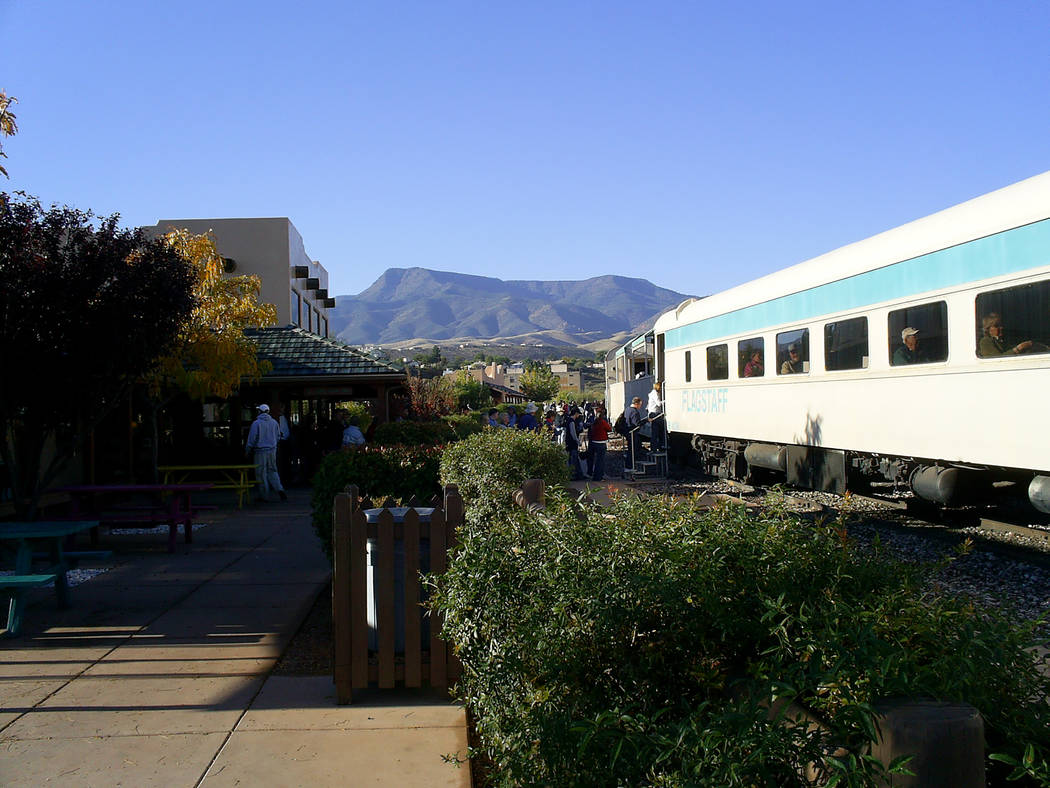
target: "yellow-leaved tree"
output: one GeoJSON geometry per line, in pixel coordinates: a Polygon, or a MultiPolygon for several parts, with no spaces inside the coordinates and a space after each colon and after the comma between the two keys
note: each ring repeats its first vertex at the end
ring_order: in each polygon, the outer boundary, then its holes
{"type": "Polygon", "coordinates": [[[147,380],[152,405],[151,422],[153,433],[153,469],[157,467],[157,412],[180,392],[201,401],[209,397],[228,398],[245,381],[258,381],[270,368],[269,363],[258,359],[256,344],[243,333],[245,328],[271,326],[277,322],[276,306],[259,302],[261,282],[255,275],[224,276],[224,259],[219,253],[212,238],[206,234],[196,235],[184,230],[173,230],[162,237],[165,242],[192,265],[196,278],[193,289],[196,305],[169,353],[158,358],[154,368],[147,380]]]}
{"type": "MultiPolygon", "coordinates": [[[[17,126],[15,120],[16,116],[10,110],[10,106],[18,101],[15,97],[9,97],[4,90],[0,90],[0,137],[11,136],[17,134],[17,126]]],[[[7,170],[2,166],[0,166],[0,174],[7,176],[7,170]]],[[[0,145],[0,158],[7,158],[1,147],[0,145]]]]}

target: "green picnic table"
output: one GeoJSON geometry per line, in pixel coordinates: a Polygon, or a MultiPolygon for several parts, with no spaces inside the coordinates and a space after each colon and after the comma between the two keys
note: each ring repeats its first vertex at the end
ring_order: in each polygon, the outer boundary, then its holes
{"type": "Polygon", "coordinates": [[[30,589],[54,581],[57,600],[60,608],[68,607],[69,595],[66,572],[70,565],[70,557],[64,549],[64,543],[69,536],[98,526],[97,521],[86,521],[0,522],[0,542],[15,547],[15,575],[0,575],[0,590],[7,589],[11,596],[8,613],[7,634],[13,636],[20,633],[25,607],[25,593],[30,589]],[[32,568],[34,543],[42,543],[49,551],[51,564],[46,573],[32,574],[32,568]]]}

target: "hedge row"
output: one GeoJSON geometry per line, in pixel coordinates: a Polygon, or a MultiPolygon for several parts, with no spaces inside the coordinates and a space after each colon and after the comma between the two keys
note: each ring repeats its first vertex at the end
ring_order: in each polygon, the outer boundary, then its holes
{"type": "Polygon", "coordinates": [[[553,443],[546,435],[515,429],[485,429],[465,440],[449,445],[443,452],[440,463],[441,485],[456,484],[467,506],[467,519],[483,524],[497,519],[513,506],[512,493],[526,481],[533,478],[543,479],[548,485],[563,485],[569,478],[567,455],[563,447],[553,443]]]}
{"type": "MultiPolygon", "coordinates": [[[[474,716],[493,785],[802,786],[804,767],[844,744],[850,756],[827,761],[830,779],[840,785],[875,785],[882,767],[862,756],[874,735],[872,702],[889,696],[924,697],[971,703],[984,715],[989,750],[1027,774],[1025,784],[1047,784],[1050,747],[1050,678],[1038,672],[1028,650],[1040,642],[1034,626],[1015,626],[1004,616],[974,608],[968,602],[930,593],[928,571],[886,560],[876,547],[859,549],[839,526],[805,523],[782,512],[750,517],[741,507],[723,506],[709,513],[662,497],[623,497],[603,511],[553,494],[545,518],[511,510],[485,522],[468,521],[447,574],[435,582],[435,605],[446,613],[446,630],[465,668],[457,691],[474,716]],[[827,720],[827,729],[770,719],[769,703],[780,698],[800,704],[827,720]]],[[[999,784],[1010,768],[989,760],[989,784],[999,784]]],[[[499,482],[485,477],[482,488],[499,482]]]]}
{"type": "MultiPolygon", "coordinates": [[[[443,448],[430,445],[369,445],[359,449],[351,448],[332,453],[324,458],[312,482],[313,525],[330,560],[333,498],[349,484],[356,484],[361,494],[374,498],[406,499],[412,496],[426,498],[439,493],[443,485],[456,484],[468,505],[468,517],[488,517],[511,506],[511,492],[529,478],[543,478],[549,484],[564,483],[568,478],[566,452],[545,437],[526,431],[482,429],[465,419],[452,420],[450,427],[466,437],[443,448]]],[[[415,428],[440,430],[431,423],[399,422],[395,425],[406,436],[415,428]]]]}
{"type": "Polygon", "coordinates": [[[421,422],[411,421],[389,422],[377,426],[373,438],[373,443],[377,445],[425,445],[432,446],[448,444],[480,432],[483,426],[479,418],[470,416],[449,416],[437,421],[421,422]]]}
{"type": "Polygon", "coordinates": [[[314,528],[328,557],[332,558],[332,516],[334,497],[350,484],[356,485],[362,494],[375,498],[391,497],[397,499],[407,499],[415,495],[423,500],[439,493],[438,473],[440,449],[429,446],[367,446],[360,448],[349,448],[326,455],[312,481],[312,504],[314,528]]]}

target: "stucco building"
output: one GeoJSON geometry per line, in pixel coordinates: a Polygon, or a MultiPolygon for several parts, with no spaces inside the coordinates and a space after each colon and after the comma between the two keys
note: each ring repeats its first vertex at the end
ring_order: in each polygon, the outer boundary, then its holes
{"type": "Polygon", "coordinates": [[[549,362],[550,371],[559,379],[560,387],[562,391],[581,391],[583,387],[582,372],[570,370],[567,363],[560,361],[555,362],[549,362]]]}
{"type": "Polygon", "coordinates": [[[278,309],[278,325],[294,325],[322,337],[329,337],[328,310],[335,306],[335,300],[328,292],[328,272],[319,261],[313,260],[307,255],[302,237],[289,218],[162,219],[155,226],[142,228],[152,235],[160,235],[176,228],[185,229],[195,234],[211,233],[217,248],[226,260],[226,271],[232,275],[257,275],[261,281],[260,302],[274,304],[278,309]]]}
{"type": "Polygon", "coordinates": [[[169,461],[192,463],[205,455],[231,462],[242,456],[245,436],[259,403],[281,408],[291,423],[293,452],[305,460],[308,448],[325,449],[336,407],[351,400],[365,405],[377,424],[394,419],[406,406],[405,373],[333,338],[328,314],[336,300],[328,294],[329,274],[323,265],[308,256],[302,236],[287,217],[263,218],[164,219],[144,231],[158,236],[173,229],[184,229],[195,234],[210,234],[225,262],[228,276],[253,275],[260,279],[259,300],[277,307],[277,326],[252,329],[245,333],[257,344],[259,358],[270,366],[260,381],[245,382],[231,398],[200,403],[185,401],[173,403],[162,436],[162,456],[169,461]]]}

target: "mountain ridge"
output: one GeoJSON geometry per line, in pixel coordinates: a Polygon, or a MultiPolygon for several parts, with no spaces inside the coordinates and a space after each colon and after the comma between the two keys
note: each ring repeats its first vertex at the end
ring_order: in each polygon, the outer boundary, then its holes
{"type": "Polygon", "coordinates": [[[584,345],[605,337],[645,330],[659,315],[691,296],[657,286],[645,279],[608,275],[581,280],[503,280],[491,277],[414,267],[388,269],[358,295],[336,296],[336,306],[329,311],[329,332],[350,344],[379,344],[401,342],[420,336],[435,340],[512,338],[528,341],[529,335],[555,332],[584,345]]]}

